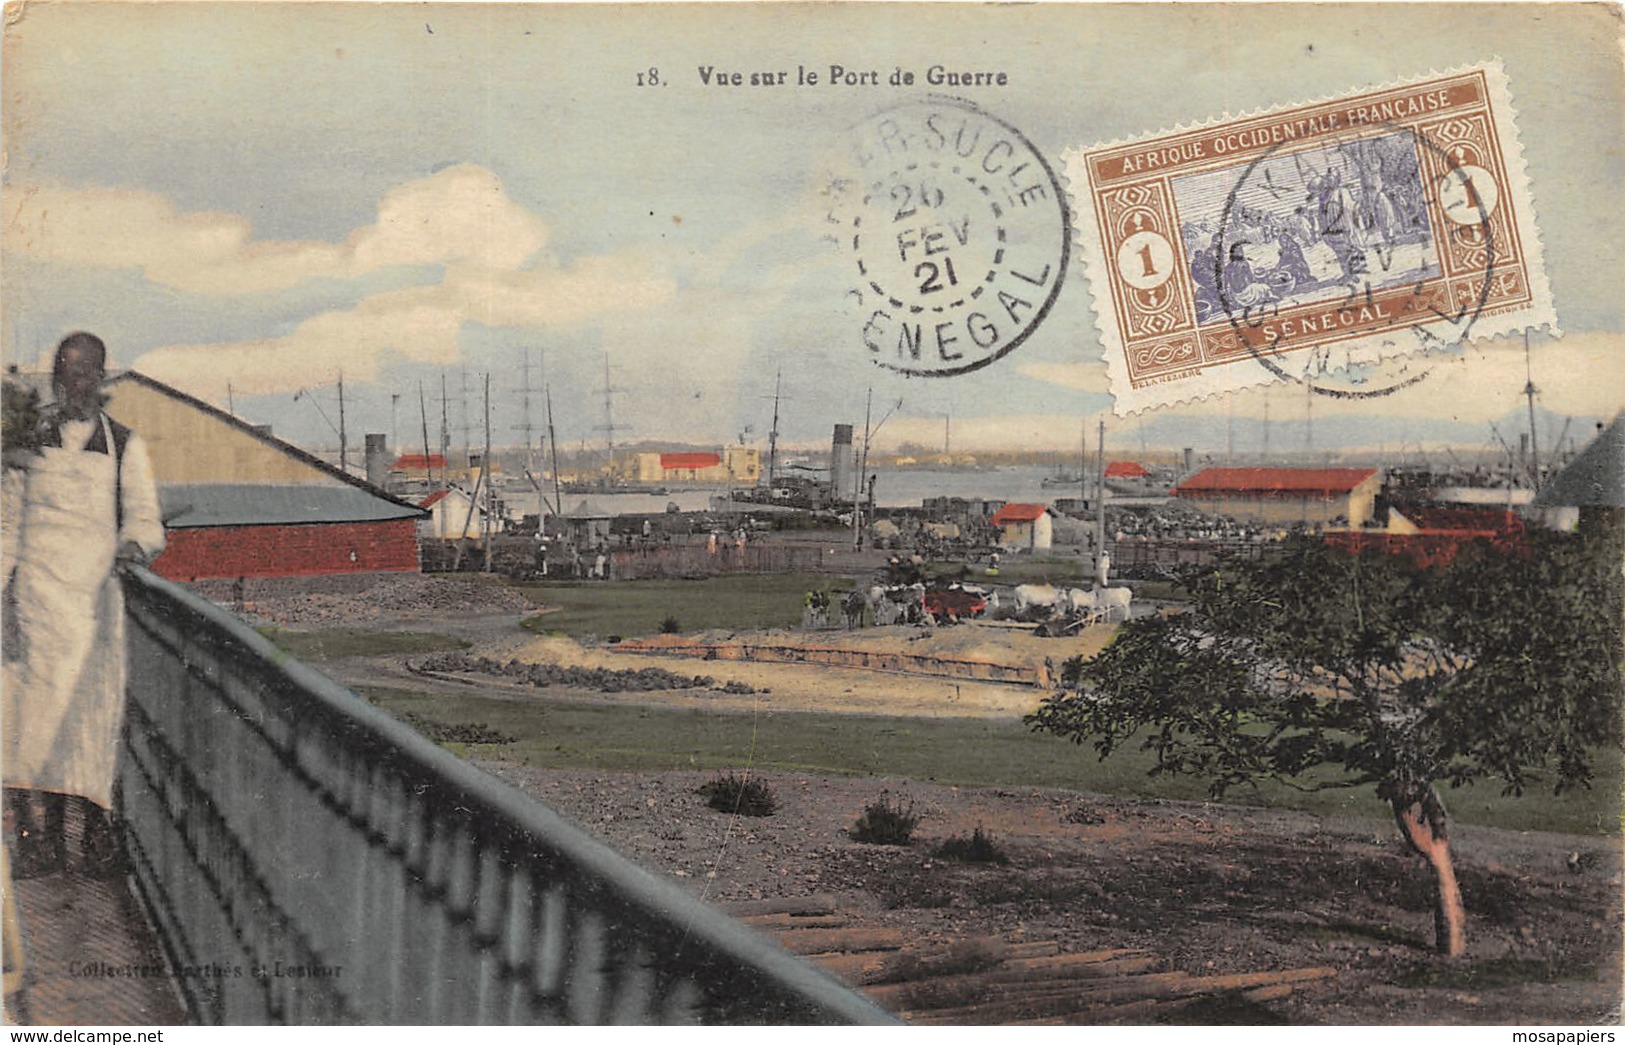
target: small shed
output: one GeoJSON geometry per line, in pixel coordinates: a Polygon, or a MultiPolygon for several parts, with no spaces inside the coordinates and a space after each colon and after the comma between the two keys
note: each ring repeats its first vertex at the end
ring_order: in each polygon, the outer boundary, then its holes
{"type": "Polygon", "coordinates": [[[991,523],[999,532],[999,543],[1008,549],[1033,551],[1050,549],[1053,543],[1053,514],[1047,505],[1033,503],[1011,502],[1005,504],[992,518],[991,523]]]}
{"type": "Polygon", "coordinates": [[[488,515],[484,503],[477,503],[469,492],[456,485],[432,492],[420,502],[418,506],[429,511],[429,516],[419,521],[418,534],[420,538],[449,540],[483,537],[487,532],[494,533],[500,529],[499,521],[488,515]]]}
{"type": "Polygon", "coordinates": [[[562,516],[567,541],[576,549],[589,549],[609,545],[611,538],[611,528],[612,514],[584,499],[576,508],[562,516]]]}

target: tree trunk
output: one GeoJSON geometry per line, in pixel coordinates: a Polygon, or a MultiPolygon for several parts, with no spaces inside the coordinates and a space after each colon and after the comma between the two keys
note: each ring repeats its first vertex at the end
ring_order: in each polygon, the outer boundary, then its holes
{"type": "Polygon", "coordinates": [[[1465,909],[1455,873],[1447,835],[1447,822],[1442,803],[1431,789],[1425,797],[1408,803],[1396,800],[1393,805],[1396,820],[1408,844],[1428,861],[1436,876],[1435,919],[1435,944],[1437,951],[1451,957],[1459,957],[1465,952],[1465,909]]]}

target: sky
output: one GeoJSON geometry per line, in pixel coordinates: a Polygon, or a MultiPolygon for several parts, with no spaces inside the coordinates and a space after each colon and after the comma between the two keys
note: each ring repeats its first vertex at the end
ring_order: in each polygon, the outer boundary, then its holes
{"type": "Polygon", "coordinates": [[[1613,190],[1625,182],[1625,91],[1616,14],[1606,5],[1213,6],[701,5],[692,7],[78,2],[9,8],[4,47],[4,265],[0,347],[7,362],[36,367],[66,332],[87,328],[108,341],[114,367],[134,367],[310,447],[335,445],[341,373],[349,443],[378,430],[408,450],[438,439],[443,386],[453,443],[481,441],[483,384],[490,374],[494,442],[522,440],[528,383],[532,429],[545,426],[545,389],[561,444],[764,442],[778,386],[783,442],[820,446],[836,421],[862,425],[869,401],[876,447],[942,444],[950,416],[955,449],[1067,449],[1102,415],[1111,438],[1136,444],[1257,447],[1269,417],[1274,448],[1311,438],[1318,449],[1483,444],[1524,417],[1525,353],[1521,337],[1471,345],[1415,386],[1378,400],[1338,401],[1283,384],[1115,418],[1084,267],[1072,263],[1051,311],[1016,350],[971,374],[912,378],[871,364],[851,296],[851,262],[827,227],[830,164],[863,121],[935,88],[887,84],[893,70],[1003,71],[1007,84],[946,89],[1016,128],[1052,165],[1063,151],[1499,58],[1510,83],[1562,338],[1534,332],[1527,357],[1549,443],[1567,417],[1581,433],[1625,407],[1625,212],[1613,190]],[[700,70],[789,73],[781,87],[716,86],[700,70]],[[835,66],[878,73],[879,84],[828,84],[835,66]],[[825,83],[795,87],[796,69],[817,71],[825,83]]]}

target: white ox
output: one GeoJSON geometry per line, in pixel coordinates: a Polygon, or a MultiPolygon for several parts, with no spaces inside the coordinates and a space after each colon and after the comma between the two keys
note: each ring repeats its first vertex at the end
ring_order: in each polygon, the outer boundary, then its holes
{"type": "Polygon", "coordinates": [[[1054,608],[1063,594],[1060,590],[1051,585],[1022,584],[1014,588],[1013,595],[1017,612],[1024,616],[1029,610],[1037,608],[1054,608]]]}
{"type": "Polygon", "coordinates": [[[1130,619],[1131,590],[1125,587],[1098,587],[1092,590],[1074,589],[1063,591],[1055,607],[1057,614],[1087,623],[1106,622],[1130,619]]]}
{"type": "Polygon", "coordinates": [[[1025,615],[1032,610],[1049,610],[1052,617],[1065,617],[1090,623],[1098,621],[1128,620],[1131,612],[1131,590],[1126,587],[1098,587],[1092,590],[1059,588],[1049,585],[1020,585],[1013,590],[1018,612],[1025,615]]]}
{"type": "Polygon", "coordinates": [[[1132,597],[1130,588],[1124,587],[1105,587],[1095,589],[1092,593],[1094,604],[1101,620],[1107,622],[1114,620],[1126,621],[1130,618],[1132,597]]]}

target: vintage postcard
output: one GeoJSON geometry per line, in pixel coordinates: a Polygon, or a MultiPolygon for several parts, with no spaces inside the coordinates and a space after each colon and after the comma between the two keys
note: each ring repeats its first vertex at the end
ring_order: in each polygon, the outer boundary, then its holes
{"type": "Polygon", "coordinates": [[[3,52],[3,684],[5,1018],[47,1026],[676,1024],[1087,1025],[1384,1025],[1616,1025],[1621,995],[1621,672],[1625,487],[1625,80],[1618,8],[1599,4],[217,3],[8,3],[3,52]]]}

